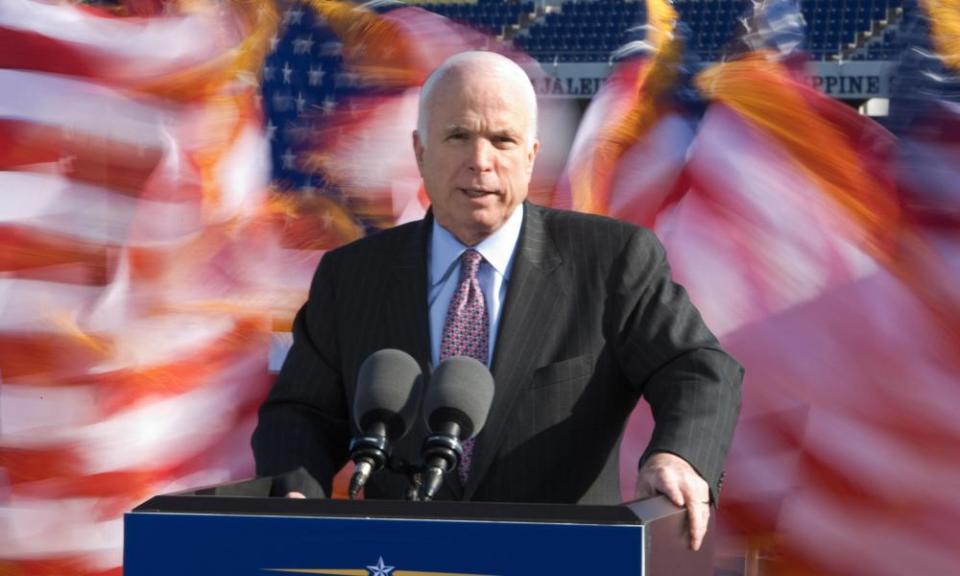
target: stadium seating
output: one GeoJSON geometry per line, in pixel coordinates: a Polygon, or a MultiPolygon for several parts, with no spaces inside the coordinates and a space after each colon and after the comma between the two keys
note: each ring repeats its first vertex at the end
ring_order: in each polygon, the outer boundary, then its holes
{"type": "Polygon", "coordinates": [[[419,6],[460,22],[487,33],[503,37],[507,27],[519,25],[522,14],[530,15],[534,13],[534,2],[530,0],[522,2],[506,2],[499,0],[475,0],[471,2],[422,2],[419,6]]]}
{"type": "MultiPolygon", "coordinates": [[[[642,38],[642,32],[630,29],[646,22],[646,9],[644,0],[569,0],[551,3],[544,7],[531,1],[493,0],[451,1],[418,4],[423,7],[487,32],[513,40],[516,46],[542,60],[579,61],[604,61],[618,47],[628,40],[642,38]]],[[[859,60],[895,58],[899,50],[894,29],[885,28],[899,14],[904,0],[804,0],[800,3],[807,26],[806,48],[812,58],[822,60],[853,59],[859,60]]],[[[752,11],[750,0],[675,0],[674,4],[681,17],[692,29],[691,45],[704,60],[718,60],[742,25],[739,21],[752,11]]]]}

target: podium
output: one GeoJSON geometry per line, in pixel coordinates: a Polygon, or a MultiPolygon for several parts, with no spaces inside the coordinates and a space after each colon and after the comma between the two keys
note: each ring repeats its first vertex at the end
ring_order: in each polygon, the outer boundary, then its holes
{"type": "Polygon", "coordinates": [[[456,502],[357,501],[216,495],[212,489],[197,492],[154,497],[124,516],[124,576],[187,574],[250,576],[310,574],[357,576],[595,575],[600,574],[685,575],[712,574],[710,535],[699,553],[689,550],[684,511],[661,497],[614,506],[598,506],[456,502]]]}

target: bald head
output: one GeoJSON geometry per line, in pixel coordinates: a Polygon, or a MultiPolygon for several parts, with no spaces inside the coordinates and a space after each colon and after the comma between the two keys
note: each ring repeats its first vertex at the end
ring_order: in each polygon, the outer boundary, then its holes
{"type": "Polygon", "coordinates": [[[422,89],[418,125],[412,139],[418,166],[435,221],[465,245],[472,246],[494,233],[508,220],[527,195],[539,143],[536,138],[536,97],[529,79],[521,68],[505,57],[485,52],[470,52],[454,56],[435,70],[422,89]]]}
{"type": "Polygon", "coordinates": [[[515,98],[524,106],[529,122],[526,137],[531,146],[537,134],[537,101],[535,92],[529,78],[524,70],[512,60],[494,52],[478,51],[469,51],[457,54],[447,59],[431,73],[421,89],[418,112],[417,131],[423,144],[427,144],[427,129],[430,111],[439,88],[446,84],[483,83],[494,86],[515,98]]]}

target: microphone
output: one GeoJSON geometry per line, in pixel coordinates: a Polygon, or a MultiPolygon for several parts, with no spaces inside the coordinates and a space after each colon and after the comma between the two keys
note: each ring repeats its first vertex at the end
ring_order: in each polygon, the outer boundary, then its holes
{"type": "Polygon", "coordinates": [[[446,359],[436,369],[424,399],[423,413],[431,433],[425,440],[422,450],[422,454],[425,464],[421,498],[425,501],[432,499],[441,485],[444,475],[457,469],[463,453],[461,441],[474,437],[482,430],[489,412],[494,393],[494,383],[492,375],[484,364],[470,357],[457,356],[446,359]]]}
{"type": "Polygon", "coordinates": [[[390,453],[390,442],[402,438],[409,430],[418,410],[422,391],[422,373],[419,365],[408,353],[394,349],[384,349],[371,354],[359,368],[353,414],[354,420],[361,433],[352,439],[349,448],[351,458],[355,465],[349,488],[349,496],[352,500],[368,481],[371,474],[383,468],[390,453]]]}

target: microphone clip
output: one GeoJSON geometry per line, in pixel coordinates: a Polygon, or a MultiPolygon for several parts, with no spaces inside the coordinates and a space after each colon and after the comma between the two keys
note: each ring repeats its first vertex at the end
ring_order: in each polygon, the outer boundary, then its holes
{"type": "Polygon", "coordinates": [[[384,467],[390,454],[390,444],[385,435],[366,434],[352,438],[349,448],[352,460],[355,464],[355,469],[351,479],[348,493],[350,499],[354,499],[367,482],[372,473],[379,471],[384,467]]]}
{"type": "Polygon", "coordinates": [[[456,436],[442,433],[432,433],[425,439],[422,451],[422,455],[425,461],[430,465],[440,465],[444,473],[454,470],[459,464],[463,455],[463,448],[461,443],[456,436]]]}
{"type": "Polygon", "coordinates": [[[425,463],[420,490],[420,501],[431,501],[439,489],[446,474],[456,469],[463,456],[463,447],[458,438],[461,428],[455,423],[448,423],[443,431],[430,434],[424,441],[422,452],[425,463]]]}
{"type": "Polygon", "coordinates": [[[351,439],[349,447],[349,452],[354,460],[363,459],[369,459],[373,465],[373,471],[379,471],[385,464],[390,452],[390,447],[389,440],[384,436],[365,434],[364,435],[356,436],[351,439]]]}

